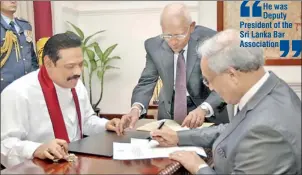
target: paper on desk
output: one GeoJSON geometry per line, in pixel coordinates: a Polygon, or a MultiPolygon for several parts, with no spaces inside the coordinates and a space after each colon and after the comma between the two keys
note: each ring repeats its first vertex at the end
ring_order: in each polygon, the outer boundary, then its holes
{"type": "Polygon", "coordinates": [[[203,148],[199,147],[188,146],[186,147],[157,147],[158,143],[158,141],[156,145],[156,141],[151,141],[151,145],[147,139],[131,139],[131,143],[118,143],[114,142],[113,145],[113,159],[118,160],[128,160],[141,159],[158,158],[162,158],[169,157],[169,154],[176,151],[195,151],[196,153],[205,157],[207,156],[203,148]]]}
{"type": "Polygon", "coordinates": [[[159,144],[156,140],[152,140],[150,141],[147,139],[141,139],[131,138],[131,145],[136,145],[145,146],[151,148],[158,146],[159,144]]]}
{"type": "MultiPolygon", "coordinates": [[[[176,121],[168,119],[162,119],[167,121],[165,123],[164,125],[175,131],[177,131],[190,130],[190,128],[186,127],[181,127],[181,125],[179,125],[176,121]]],[[[158,120],[158,121],[151,122],[146,124],[142,126],[137,128],[136,130],[141,131],[152,131],[156,130],[159,124],[162,120],[158,120]]],[[[203,125],[197,128],[199,128],[208,127],[214,124],[215,123],[203,123],[203,125]]]]}

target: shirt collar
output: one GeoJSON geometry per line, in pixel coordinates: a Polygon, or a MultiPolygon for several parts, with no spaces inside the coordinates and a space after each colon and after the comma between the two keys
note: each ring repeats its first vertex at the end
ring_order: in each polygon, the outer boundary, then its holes
{"type": "MultiPolygon", "coordinates": [[[[188,44],[185,44],[187,45],[183,48],[184,52],[183,51],[184,55],[187,53],[188,48],[188,44]]],[[[175,53],[174,51],[174,54],[178,55],[180,53],[175,53]]]]}
{"type": "Polygon", "coordinates": [[[1,13],[1,15],[4,20],[7,24],[8,25],[10,25],[10,22],[13,21],[16,25],[17,24],[15,20],[15,19],[14,17],[12,21],[10,18],[6,16],[1,13]]]}
{"type": "Polygon", "coordinates": [[[269,72],[266,72],[264,76],[255,84],[250,88],[240,100],[238,104],[239,104],[239,110],[243,110],[242,109],[246,104],[256,93],[269,77],[269,72]]]}
{"type": "Polygon", "coordinates": [[[72,91],[71,90],[70,88],[65,88],[61,87],[55,83],[53,83],[57,92],[61,93],[59,94],[63,93],[67,93],[67,94],[72,91]]]}
{"type": "Polygon", "coordinates": [[[186,44],[186,46],[182,49],[186,52],[187,52],[188,46],[188,44],[186,44]]]}

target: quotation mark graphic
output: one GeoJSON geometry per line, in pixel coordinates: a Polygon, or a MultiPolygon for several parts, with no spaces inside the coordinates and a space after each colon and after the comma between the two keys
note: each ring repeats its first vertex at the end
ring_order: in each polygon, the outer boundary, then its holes
{"type": "MultiPolygon", "coordinates": [[[[247,6],[247,3],[250,1],[243,1],[240,8],[240,17],[250,17],[250,8],[251,7],[247,6]]],[[[253,3],[252,10],[252,17],[261,17],[262,15],[262,10],[261,6],[258,6],[260,2],[261,1],[256,1],[253,3]]]]}
{"type": "MultiPolygon", "coordinates": [[[[283,55],[282,53],[281,57],[286,57],[288,54],[290,50],[290,44],[289,40],[280,40],[280,51],[283,51],[283,55]]],[[[292,51],[295,51],[295,54],[291,57],[298,57],[301,53],[302,40],[292,40],[292,51]]]]}

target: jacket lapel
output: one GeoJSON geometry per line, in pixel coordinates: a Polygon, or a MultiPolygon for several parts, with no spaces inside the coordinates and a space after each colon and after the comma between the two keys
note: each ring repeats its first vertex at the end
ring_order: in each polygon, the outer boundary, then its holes
{"type": "Polygon", "coordinates": [[[10,27],[5,21],[2,17],[1,15],[1,25],[7,30],[11,29],[10,28],[10,27]]]}
{"type": "MultiPolygon", "coordinates": [[[[1,15],[1,25],[7,30],[11,30],[11,26],[6,23],[5,21],[2,17],[1,15]]],[[[24,32],[24,28],[23,30],[24,26],[22,24],[22,22],[21,24],[17,18],[15,18],[16,24],[17,25],[18,25],[20,29],[19,34],[23,33],[24,32]]]]}
{"type": "Polygon", "coordinates": [[[194,36],[192,36],[189,41],[188,46],[187,58],[186,67],[186,79],[187,83],[188,83],[193,69],[195,64],[198,59],[198,55],[196,50],[197,48],[197,43],[198,45],[197,41],[194,36]]]}
{"type": "Polygon", "coordinates": [[[231,118],[234,117],[234,105],[230,104],[227,105],[227,110],[229,118],[229,120],[233,119],[231,118]]]}
{"type": "Polygon", "coordinates": [[[23,26],[21,22],[20,24],[20,22],[16,17],[15,20],[20,29],[19,34],[23,33],[24,31],[24,26],[23,26]]]}
{"type": "Polygon", "coordinates": [[[251,110],[264,98],[269,94],[278,82],[279,81],[275,74],[269,71],[270,75],[266,82],[263,85],[249,101],[237,115],[233,117],[226,129],[224,130],[214,143],[213,146],[213,150],[215,150],[220,143],[228,136],[234,131],[234,130],[241,122],[246,116],[246,113],[251,110]]]}
{"type": "MultiPolygon", "coordinates": [[[[163,71],[165,74],[166,79],[167,77],[167,82],[166,80],[164,81],[168,83],[167,84],[167,89],[173,89],[174,84],[174,54],[173,52],[165,41],[163,41],[162,44],[163,51],[162,49],[161,54],[161,60],[163,67],[163,71]]],[[[171,96],[172,98],[172,94],[173,90],[171,92],[171,96]]]]}

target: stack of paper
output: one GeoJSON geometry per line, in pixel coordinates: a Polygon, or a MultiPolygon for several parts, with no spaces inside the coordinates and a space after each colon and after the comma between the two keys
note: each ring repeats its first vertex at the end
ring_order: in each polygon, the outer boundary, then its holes
{"type": "Polygon", "coordinates": [[[169,154],[174,152],[177,151],[194,151],[198,154],[205,157],[207,156],[203,148],[199,147],[188,146],[184,147],[156,147],[158,146],[158,142],[153,140],[149,142],[149,140],[145,139],[131,139],[131,143],[118,143],[114,142],[113,145],[113,159],[118,160],[126,160],[141,159],[158,158],[162,158],[169,157],[169,154]]]}
{"type": "MultiPolygon", "coordinates": [[[[181,127],[181,125],[179,125],[176,121],[168,119],[162,119],[167,121],[165,123],[164,125],[175,131],[189,130],[191,128],[185,127],[181,127]]],[[[136,130],[141,131],[152,131],[156,130],[159,124],[162,120],[158,120],[158,121],[151,122],[146,124],[142,126],[137,128],[136,130]]],[[[215,123],[203,123],[203,125],[197,128],[199,128],[208,127],[214,124],[215,123]]]]}

